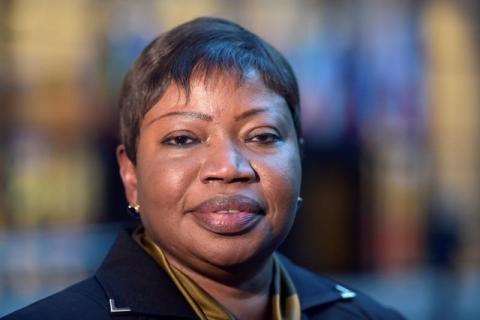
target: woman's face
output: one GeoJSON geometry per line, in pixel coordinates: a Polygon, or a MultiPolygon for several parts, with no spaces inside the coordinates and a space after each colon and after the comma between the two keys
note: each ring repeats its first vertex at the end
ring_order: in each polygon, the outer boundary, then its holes
{"type": "Polygon", "coordinates": [[[122,177],[129,202],[140,204],[141,218],[147,232],[164,251],[172,262],[189,269],[226,268],[245,264],[250,261],[265,261],[286,236],[294,221],[301,180],[301,166],[296,132],[290,112],[284,99],[266,87],[257,73],[252,73],[239,85],[236,78],[226,73],[219,73],[205,81],[204,77],[194,77],[188,100],[183,89],[174,84],[170,85],[162,97],[145,115],[141,123],[137,154],[137,162],[134,166],[127,157],[123,146],[118,147],[118,155],[122,177]]]}

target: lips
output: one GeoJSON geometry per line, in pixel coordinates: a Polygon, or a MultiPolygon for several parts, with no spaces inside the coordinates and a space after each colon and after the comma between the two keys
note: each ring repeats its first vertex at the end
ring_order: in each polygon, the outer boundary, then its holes
{"type": "Polygon", "coordinates": [[[189,211],[200,225],[206,229],[217,234],[226,235],[235,235],[247,232],[261,220],[265,212],[264,206],[257,201],[249,197],[241,195],[235,195],[229,196],[221,195],[208,199],[189,211]]]}

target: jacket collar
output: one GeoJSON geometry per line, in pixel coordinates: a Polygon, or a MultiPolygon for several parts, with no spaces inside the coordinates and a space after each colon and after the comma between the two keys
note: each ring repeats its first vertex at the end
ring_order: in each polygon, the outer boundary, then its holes
{"type": "Polygon", "coordinates": [[[184,318],[196,318],[195,314],[175,285],[161,267],[132,239],[130,232],[122,231],[118,236],[95,276],[103,288],[107,296],[110,312],[118,314],[130,313],[156,315],[184,318]]]}
{"type": "MultiPolygon", "coordinates": [[[[105,292],[109,303],[109,309],[112,314],[124,314],[128,313],[187,318],[196,318],[195,314],[173,282],[165,272],[132,238],[129,231],[123,231],[118,236],[95,276],[105,292]]],[[[329,280],[320,277],[294,264],[282,255],[278,255],[293,281],[299,295],[302,311],[321,305],[332,303],[338,300],[354,298],[355,293],[329,280]]]]}
{"type": "Polygon", "coordinates": [[[305,311],[310,308],[332,303],[339,300],[348,300],[353,299],[356,295],[356,293],[333,281],[327,278],[319,276],[293,263],[286,257],[279,254],[277,254],[284,266],[287,270],[295,285],[300,301],[302,311],[305,311]]]}

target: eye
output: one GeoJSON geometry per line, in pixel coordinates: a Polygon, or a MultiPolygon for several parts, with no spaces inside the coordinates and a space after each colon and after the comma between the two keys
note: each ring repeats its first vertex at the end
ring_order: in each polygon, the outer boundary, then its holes
{"type": "Polygon", "coordinates": [[[168,146],[181,147],[187,147],[195,145],[199,143],[199,139],[192,135],[181,133],[183,134],[177,134],[170,136],[167,137],[161,141],[161,144],[168,146]]]}
{"type": "Polygon", "coordinates": [[[282,140],[282,138],[277,134],[273,132],[262,132],[260,133],[256,133],[250,136],[246,141],[263,145],[271,145],[276,143],[282,140]]]}

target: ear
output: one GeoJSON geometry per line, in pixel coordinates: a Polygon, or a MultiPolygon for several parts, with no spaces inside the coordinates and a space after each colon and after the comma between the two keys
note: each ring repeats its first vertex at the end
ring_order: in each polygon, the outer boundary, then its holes
{"type": "Polygon", "coordinates": [[[126,150],[124,144],[118,146],[116,151],[117,159],[120,171],[120,175],[122,180],[125,192],[126,197],[129,204],[138,204],[137,179],[136,167],[132,162],[127,155],[126,150]]]}

